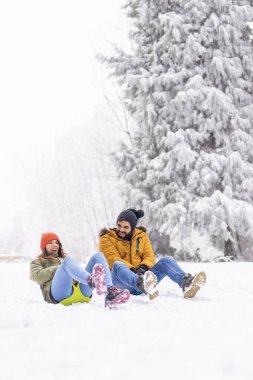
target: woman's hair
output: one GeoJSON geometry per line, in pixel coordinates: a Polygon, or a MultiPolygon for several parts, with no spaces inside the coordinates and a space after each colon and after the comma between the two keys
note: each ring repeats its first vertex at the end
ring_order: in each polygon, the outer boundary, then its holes
{"type": "MultiPolygon", "coordinates": [[[[46,259],[55,260],[56,258],[51,256],[47,254],[46,248],[44,248],[43,252],[37,257],[40,259],[46,259]]],[[[62,243],[61,242],[57,240],[57,241],[59,245],[59,247],[58,256],[63,258],[67,256],[67,255],[64,251],[62,247],[62,243]]]]}

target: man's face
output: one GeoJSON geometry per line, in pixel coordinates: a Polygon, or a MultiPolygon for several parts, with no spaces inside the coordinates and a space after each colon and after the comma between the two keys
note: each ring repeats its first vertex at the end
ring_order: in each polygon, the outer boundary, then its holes
{"type": "Polygon", "coordinates": [[[60,245],[59,244],[58,240],[50,240],[46,246],[46,250],[49,255],[52,254],[56,253],[57,254],[59,250],[60,245]]]}
{"type": "Polygon", "coordinates": [[[117,233],[119,237],[123,238],[131,232],[131,227],[129,222],[124,220],[120,221],[118,221],[117,224],[117,233]]]}

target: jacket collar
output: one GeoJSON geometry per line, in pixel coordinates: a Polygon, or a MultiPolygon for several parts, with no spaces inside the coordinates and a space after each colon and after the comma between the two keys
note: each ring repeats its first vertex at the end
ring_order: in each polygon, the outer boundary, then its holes
{"type": "MultiPolygon", "coordinates": [[[[116,232],[116,228],[112,228],[114,229],[109,229],[109,232],[108,233],[115,238],[120,241],[128,241],[128,240],[120,238],[117,234],[116,232]]],[[[137,236],[143,233],[143,231],[137,228],[135,228],[131,241],[137,236]]]]}

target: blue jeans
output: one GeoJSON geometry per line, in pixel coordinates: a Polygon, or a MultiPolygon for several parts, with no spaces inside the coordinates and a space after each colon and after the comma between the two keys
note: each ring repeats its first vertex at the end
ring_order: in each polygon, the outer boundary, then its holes
{"type": "Polygon", "coordinates": [[[98,263],[103,265],[105,269],[106,273],[106,286],[108,287],[112,286],[112,281],[109,267],[105,258],[102,253],[95,253],[90,259],[85,269],[80,266],[72,257],[67,256],[63,261],[57,270],[53,278],[51,286],[51,294],[54,299],[59,302],[64,299],[70,296],[73,292],[72,285],[73,279],[80,283],[80,289],[83,295],[87,297],[91,297],[92,293],[92,289],[87,283],[89,277],[92,272],[94,265],[98,263]]]}
{"type": "MultiPolygon", "coordinates": [[[[114,285],[120,288],[128,289],[131,293],[137,295],[141,293],[137,287],[136,284],[138,277],[135,273],[130,270],[125,264],[119,261],[115,261],[113,266],[111,274],[112,276],[112,280],[114,285]]],[[[180,286],[181,281],[183,277],[186,273],[181,269],[177,263],[173,258],[168,256],[161,259],[149,270],[155,273],[157,277],[158,283],[166,276],[176,283],[180,286]]]]}

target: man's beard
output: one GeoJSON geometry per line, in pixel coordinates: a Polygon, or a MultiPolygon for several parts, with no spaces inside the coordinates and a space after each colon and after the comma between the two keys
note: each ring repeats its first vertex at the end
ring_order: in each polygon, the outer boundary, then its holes
{"type": "Polygon", "coordinates": [[[120,232],[122,231],[117,230],[117,233],[118,237],[123,238],[124,238],[128,235],[124,232],[120,232]]]}

